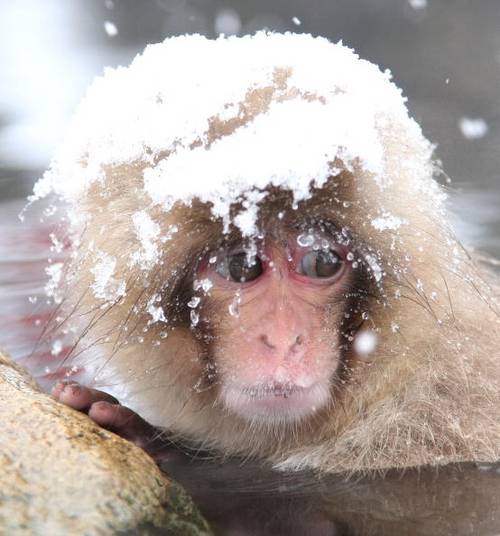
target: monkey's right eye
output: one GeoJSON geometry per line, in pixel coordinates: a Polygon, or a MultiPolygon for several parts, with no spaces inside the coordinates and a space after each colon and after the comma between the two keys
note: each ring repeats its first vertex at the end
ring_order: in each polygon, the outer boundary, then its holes
{"type": "Polygon", "coordinates": [[[227,280],[242,283],[252,281],[258,278],[263,272],[263,268],[262,263],[259,257],[255,257],[250,260],[245,252],[229,255],[219,262],[216,267],[216,272],[227,280]]]}

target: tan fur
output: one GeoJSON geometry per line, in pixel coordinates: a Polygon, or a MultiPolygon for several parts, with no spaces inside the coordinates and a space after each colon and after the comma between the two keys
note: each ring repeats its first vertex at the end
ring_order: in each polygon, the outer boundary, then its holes
{"type": "MultiPolygon", "coordinates": [[[[176,207],[168,213],[150,207],[150,201],[143,192],[140,164],[109,169],[105,183],[93,185],[81,209],[89,220],[76,253],[66,269],[75,276],[65,292],[64,307],[82,329],[72,360],[94,370],[97,387],[127,394],[126,402],[152,422],[183,438],[222,453],[263,458],[284,468],[314,467],[324,471],[361,471],[472,460],[493,461],[500,458],[500,328],[497,290],[485,281],[485,276],[455,238],[435,198],[438,188],[430,178],[433,172],[429,159],[429,145],[420,137],[408,134],[407,126],[387,121],[382,132],[386,155],[387,183],[383,188],[357,165],[332,178],[327,187],[294,211],[284,196],[283,209],[294,220],[315,212],[351,228],[355,239],[370,246],[382,261],[385,274],[382,281],[383,300],[371,300],[367,325],[378,333],[378,346],[368,361],[354,358],[346,382],[335,388],[331,404],[303,423],[283,426],[250,425],[217,404],[218,385],[205,382],[206,362],[190,329],[178,326],[164,339],[159,338],[160,327],[154,325],[144,334],[148,319],[144,309],[149,298],[169,283],[171,288],[189,266],[188,250],[200,250],[221,234],[221,222],[213,221],[205,206],[176,207]],[[131,227],[131,213],[146,208],[165,234],[173,223],[180,228],[162,247],[163,263],[146,272],[126,266],[129,253],[140,246],[131,227]],[[89,290],[92,279],[89,271],[96,258],[87,252],[89,244],[118,258],[119,271],[127,282],[127,298],[102,309],[89,290]],[[369,223],[381,208],[408,222],[396,231],[374,229],[369,223]],[[424,178],[422,190],[414,173],[424,178]]],[[[274,88],[253,89],[242,103],[238,123],[212,118],[207,143],[231,132],[260,113],[265,113],[271,101],[297,95],[297,91],[287,86],[286,71],[278,71],[274,88]]],[[[299,98],[316,99],[311,94],[299,98]]]]}

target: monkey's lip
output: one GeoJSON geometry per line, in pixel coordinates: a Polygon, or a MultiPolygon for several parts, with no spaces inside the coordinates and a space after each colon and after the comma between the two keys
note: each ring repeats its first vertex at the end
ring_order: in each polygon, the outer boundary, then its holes
{"type": "Polygon", "coordinates": [[[241,388],[242,394],[247,395],[252,398],[257,399],[280,397],[287,398],[295,394],[301,393],[306,390],[306,388],[291,384],[285,384],[278,382],[277,383],[252,386],[248,386],[241,388]]]}
{"type": "Polygon", "coordinates": [[[295,421],[314,413],[320,408],[325,405],[330,396],[328,387],[317,382],[305,387],[290,383],[271,382],[267,383],[248,385],[240,385],[234,384],[226,385],[222,394],[223,400],[226,407],[248,420],[254,421],[258,419],[268,421],[295,421]]]}

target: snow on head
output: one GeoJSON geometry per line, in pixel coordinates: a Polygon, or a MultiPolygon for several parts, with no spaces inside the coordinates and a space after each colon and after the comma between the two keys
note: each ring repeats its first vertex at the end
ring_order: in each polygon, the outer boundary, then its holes
{"type": "MultiPolygon", "coordinates": [[[[311,185],[320,186],[332,172],[332,163],[338,158],[347,165],[355,160],[379,178],[385,173],[379,123],[389,117],[408,122],[407,111],[399,89],[391,82],[389,73],[362,59],[347,47],[307,35],[259,33],[254,36],[207,39],[198,35],[170,38],[159,44],[151,45],[126,68],[109,69],[93,83],[74,117],[65,140],[56,155],[49,170],[35,187],[35,197],[42,197],[53,191],[71,203],[77,203],[92,182],[102,180],[105,167],[140,161],[144,167],[144,187],[154,202],[167,208],[178,199],[188,203],[195,197],[212,204],[215,215],[228,218],[230,204],[249,192],[272,184],[291,190],[297,200],[307,198],[311,185]],[[252,110],[252,102],[247,102],[252,92],[265,104],[262,110],[252,110]]],[[[246,217],[246,229],[252,229],[251,221],[246,217]]]]}
{"type": "MultiPolygon", "coordinates": [[[[190,204],[196,199],[207,204],[214,216],[222,220],[225,230],[231,222],[247,237],[257,233],[257,211],[270,186],[291,191],[295,204],[310,197],[312,188],[320,188],[343,169],[361,169],[379,189],[399,178],[398,166],[409,179],[409,186],[438,195],[435,185],[427,179],[432,175],[430,160],[432,148],[408,114],[401,91],[391,82],[390,73],[358,57],[353,51],[341,44],[303,34],[280,34],[261,32],[253,36],[210,39],[197,35],[176,37],[148,47],[127,67],[110,68],[92,84],[74,116],[67,133],[48,170],[35,186],[33,200],[54,194],[69,204],[69,221],[82,226],[82,200],[92,185],[97,184],[105,188],[109,170],[130,166],[139,174],[140,194],[148,199],[149,208],[130,214],[132,228],[140,244],[129,260],[129,266],[152,267],[159,258],[161,243],[160,229],[148,213],[149,209],[168,211],[176,203],[190,204]],[[395,161],[386,156],[386,137],[395,124],[404,129],[406,140],[419,149],[395,161]],[[236,202],[240,208],[236,214],[230,210],[236,202]]],[[[100,256],[94,274],[94,290],[100,295],[120,296],[123,290],[114,278],[114,258],[100,256]]],[[[393,231],[406,222],[390,211],[379,210],[379,216],[371,221],[371,227],[378,231],[393,231]]],[[[383,271],[373,256],[370,267],[381,279],[383,271]]]]}

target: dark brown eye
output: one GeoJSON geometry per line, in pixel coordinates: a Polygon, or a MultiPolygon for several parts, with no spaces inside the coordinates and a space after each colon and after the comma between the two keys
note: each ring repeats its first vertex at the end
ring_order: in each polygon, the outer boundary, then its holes
{"type": "Polygon", "coordinates": [[[302,259],[298,268],[298,272],[312,278],[329,278],[338,274],[342,269],[344,262],[342,258],[333,250],[321,250],[319,251],[312,251],[306,254],[302,259]]]}
{"type": "Polygon", "coordinates": [[[245,252],[229,255],[217,264],[216,272],[223,277],[228,280],[240,283],[248,282],[256,279],[262,274],[263,270],[261,261],[258,256],[249,260],[247,255],[245,252]]]}

